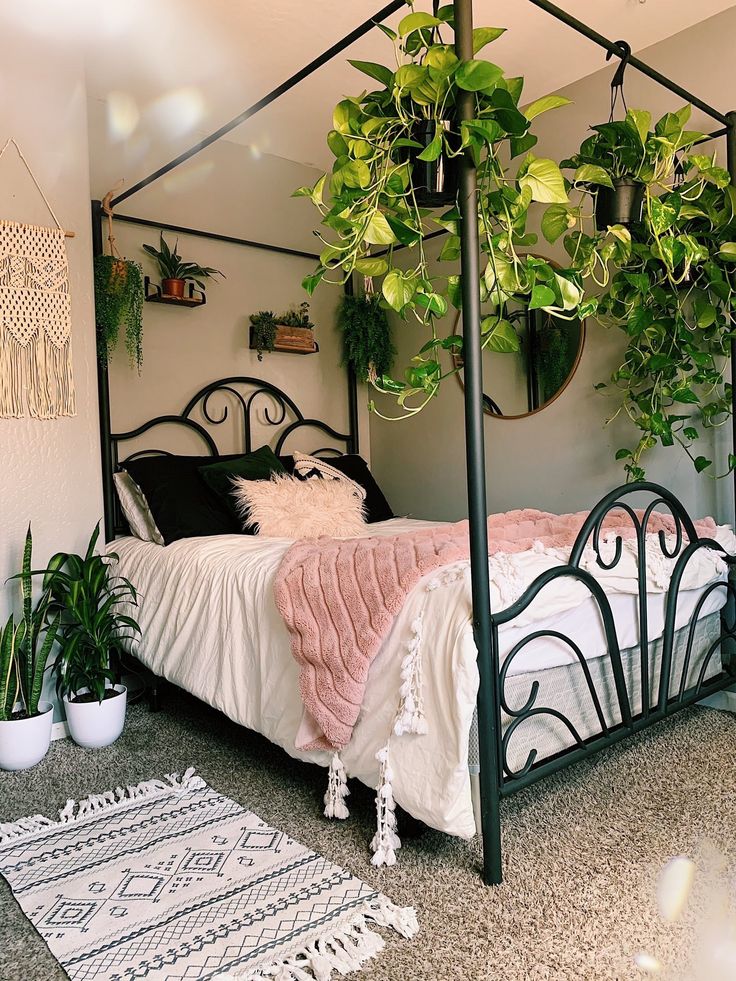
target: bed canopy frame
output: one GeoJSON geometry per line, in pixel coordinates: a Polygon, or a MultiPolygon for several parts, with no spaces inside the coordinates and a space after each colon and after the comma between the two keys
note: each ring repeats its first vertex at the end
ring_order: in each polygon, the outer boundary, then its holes
{"type": "MultiPolygon", "coordinates": [[[[720,552],[732,571],[736,562],[714,541],[700,537],[679,499],[666,489],[653,483],[628,484],[612,491],[593,508],[573,547],[569,563],[542,574],[512,606],[494,615],[490,602],[481,338],[476,328],[480,320],[479,255],[476,172],[469,152],[460,159],[459,191],[464,359],[464,407],[473,630],[480,678],[477,706],[480,768],[480,806],[484,882],[498,885],[502,880],[500,802],[508,795],[658,722],[709,695],[723,690],[736,682],[736,589],[731,581],[711,583],[704,591],[688,625],[685,663],[675,695],[670,692],[678,595],[686,564],[700,547],[720,552]],[[582,652],[571,639],[547,630],[529,634],[512,649],[502,669],[499,662],[499,628],[523,612],[546,585],[562,577],[572,577],[586,587],[598,606],[604,629],[621,722],[607,723],[582,652]],[[527,703],[519,709],[507,704],[504,689],[508,664],[530,641],[543,634],[563,640],[582,667],[600,727],[599,735],[582,740],[569,720],[555,709],[535,706],[539,685],[534,681],[527,703]],[[604,521],[613,509],[623,510],[634,524],[638,565],[638,617],[642,694],[642,711],[633,712],[625,681],[615,624],[606,596],[596,579],[581,567],[584,548],[591,540],[599,567],[612,569],[622,556],[622,540],[616,538],[614,559],[604,558],[600,550],[604,521]],[[651,513],[662,504],[674,520],[675,544],[673,552],[660,531],[659,544],[665,559],[677,558],[667,595],[659,684],[650,676],[646,589],[646,530],[651,513]],[[513,771],[507,761],[507,745],[512,732],[527,719],[542,713],[556,717],[575,739],[571,748],[536,764],[533,750],[522,769],[513,771]],[[719,587],[727,591],[719,638],[708,648],[693,684],[687,683],[697,619],[706,597],[719,587]],[[626,499],[642,492],[653,498],[641,518],[626,499]],[[705,678],[714,652],[720,648],[724,669],[715,677],[705,678]],[[511,719],[504,735],[501,730],[501,712],[511,719]]],[[[204,139],[113,198],[110,205],[117,206],[213,144],[304,80],[406,4],[407,0],[393,0],[295,74],[204,139]]],[[[527,1],[697,108],[722,126],[706,138],[726,137],[728,174],[736,185],[736,111],[721,112],[630,53],[629,45],[608,39],[548,0],[527,1]]],[[[107,365],[98,363],[98,380],[105,525],[109,539],[116,528],[113,473],[117,463],[117,443],[137,436],[162,421],[183,421],[195,428],[188,415],[195,402],[229,382],[246,381],[289,398],[273,386],[252,378],[224,379],[205,387],[192,399],[181,416],[161,416],[128,433],[112,433],[107,365]]],[[[301,258],[319,259],[309,252],[117,213],[116,220],[178,232],[301,258]]],[[[472,59],[473,0],[455,0],[455,47],[460,60],[472,59]]],[[[356,377],[348,370],[349,434],[340,434],[321,422],[296,418],[299,425],[315,424],[358,452],[358,410],[356,377]]],[[[92,201],[93,252],[103,253],[101,201],[92,201]]],[[[459,93],[458,118],[473,119],[473,92],[459,93]]],[[[736,453],[736,385],[732,390],[732,441],[736,453]]],[[[731,341],[731,364],[736,353],[736,342],[731,341]]],[[[427,237],[445,234],[442,229],[427,237]]]]}

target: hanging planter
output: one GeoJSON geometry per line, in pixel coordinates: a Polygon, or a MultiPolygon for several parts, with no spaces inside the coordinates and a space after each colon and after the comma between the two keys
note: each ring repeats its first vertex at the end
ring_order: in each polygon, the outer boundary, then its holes
{"type": "Polygon", "coordinates": [[[344,295],[338,314],[338,324],[342,332],[343,340],[343,364],[349,365],[360,382],[366,382],[373,378],[381,378],[390,372],[395,352],[391,339],[391,333],[386,311],[382,308],[379,295],[368,293],[363,296],[344,295]]]}
{"type": "Polygon", "coordinates": [[[142,309],[144,289],[141,265],[114,255],[99,255],[94,258],[95,318],[96,316],[98,357],[103,364],[107,363],[117,344],[121,327],[125,330],[125,345],[131,364],[140,371],[142,364],[142,309]]]}
{"type": "MultiPolygon", "coordinates": [[[[455,202],[458,185],[458,156],[450,156],[444,145],[437,159],[422,159],[422,155],[433,145],[437,127],[434,120],[423,120],[418,122],[412,132],[412,137],[421,148],[410,148],[409,157],[412,164],[412,176],[411,180],[417,207],[430,209],[451,206],[455,202]]],[[[451,135],[449,123],[442,123],[446,139],[449,143],[451,135]]]]}
{"type": "Polygon", "coordinates": [[[595,221],[597,230],[603,232],[613,225],[621,225],[630,229],[635,229],[641,226],[646,192],[646,185],[631,179],[621,178],[612,180],[612,187],[602,186],[597,189],[595,207],[595,221]]]}

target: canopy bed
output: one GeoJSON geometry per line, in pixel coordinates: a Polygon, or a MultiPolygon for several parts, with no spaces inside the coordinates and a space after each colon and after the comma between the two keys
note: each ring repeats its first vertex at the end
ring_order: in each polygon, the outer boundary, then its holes
{"type": "MultiPolygon", "coordinates": [[[[481,827],[486,884],[502,881],[500,807],[502,798],[664,719],[736,681],[736,592],[728,574],[735,561],[732,535],[712,525],[696,525],[671,491],[651,483],[628,484],[608,493],[587,516],[561,527],[536,513],[515,515],[516,524],[531,523],[527,548],[519,549],[519,527],[512,531],[487,519],[481,348],[477,325],[480,319],[475,167],[469,154],[462,158],[459,177],[465,418],[469,528],[447,531],[469,540],[469,583],[465,578],[461,545],[447,575],[432,566],[432,576],[411,588],[367,678],[363,713],[343,757],[349,773],[372,785],[387,786],[388,757],[379,750],[386,728],[423,735],[392,754],[397,799],[412,813],[443,830],[468,837],[481,827]],[[420,666],[421,621],[435,629],[433,663],[420,666]],[[415,726],[403,681],[423,702],[424,726],[415,726]],[[468,767],[480,775],[479,808],[473,818],[468,767]],[[395,718],[387,684],[404,693],[395,718]],[[467,587],[472,597],[472,632],[463,600],[467,587]]],[[[166,548],[128,539],[118,544],[123,572],[156,598],[140,617],[144,635],[151,633],[143,661],[293,753],[299,714],[296,665],[288,656],[288,636],[274,609],[273,586],[288,543],[253,538],[234,553],[227,534],[217,546],[207,537],[183,537],[166,548]],[[212,670],[203,682],[188,659],[198,640],[196,603],[201,601],[222,625],[211,637],[212,670]],[[248,635],[246,664],[233,657],[232,629],[248,635]],[[183,582],[193,592],[186,605],[193,619],[186,625],[175,585],[183,582]],[[258,636],[248,632],[248,622],[267,624],[258,636]],[[268,695],[278,690],[282,703],[276,712],[268,695]],[[217,606],[219,591],[225,594],[228,616],[217,606]],[[260,572],[258,585],[246,585],[256,568],[260,572]],[[185,570],[195,568],[198,590],[185,570]]],[[[183,427],[213,456],[218,449],[209,429],[229,417],[215,399],[224,397],[237,412],[243,452],[251,451],[254,406],[270,399],[265,418],[274,435],[268,440],[276,454],[314,430],[320,433],[319,451],[358,451],[356,383],[348,377],[350,432],[342,434],[323,421],[304,418],[294,399],[271,384],[244,376],[212,382],[191,398],[181,413],[155,417],[127,433],[111,433],[106,368],[99,375],[105,521],[108,539],[121,529],[115,505],[113,473],[120,465],[157,450],[136,443],[136,453],[121,460],[120,443],[140,439],[159,426],[183,427]]],[[[403,5],[396,0],[216,133],[117,197],[118,204],[194,155],[281,95],[403,5]]],[[[632,56],[629,63],[726,126],[729,172],[736,183],[736,114],[722,114],[632,56]]],[[[413,532],[434,544],[444,532],[433,523],[387,519],[366,528],[365,543],[413,532]]],[[[472,0],[455,0],[456,51],[462,60],[472,59],[472,0]]],[[[620,58],[625,51],[545,0],[529,1],[620,58]]],[[[102,251],[100,203],[92,202],[95,250],[102,251]]],[[[467,93],[460,118],[472,118],[472,93],[467,93]]],[[[241,245],[293,252],[242,240],[241,245]]],[[[331,767],[330,786],[342,775],[331,767]]],[[[378,847],[390,850],[390,835],[378,847]]]]}

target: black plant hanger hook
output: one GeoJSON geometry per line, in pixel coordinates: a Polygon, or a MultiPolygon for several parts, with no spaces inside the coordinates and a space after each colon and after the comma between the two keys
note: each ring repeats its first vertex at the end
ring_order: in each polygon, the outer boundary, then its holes
{"type": "MultiPolygon", "coordinates": [[[[619,55],[620,59],[620,63],[617,67],[611,82],[611,104],[609,122],[613,120],[615,108],[619,94],[625,111],[628,111],[624,91],[624,79],[626,68],[632,56],[632,50],[630,45],[625,40],[619,40],[615,42],[617,48],[624,53],[619,55]]],[[[609,61],[613,56],[615,52],[607,51],[606,60],[609,61]]]]}

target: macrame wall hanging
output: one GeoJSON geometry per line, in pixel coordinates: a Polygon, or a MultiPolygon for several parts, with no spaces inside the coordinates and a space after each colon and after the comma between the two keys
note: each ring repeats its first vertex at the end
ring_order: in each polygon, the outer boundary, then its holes
{"type": "Polygon", "coordinates": [[[43,420],[76,414],[75,392],[72,372],[70,299],[65,236],[74,233],[65,233],[15,139],[9,138],[0,151],[0,157],[13,145],[50,212],[56,227],[44,227],[0,219],[0,418],[20,418],[27,415],[43,420]]]}

